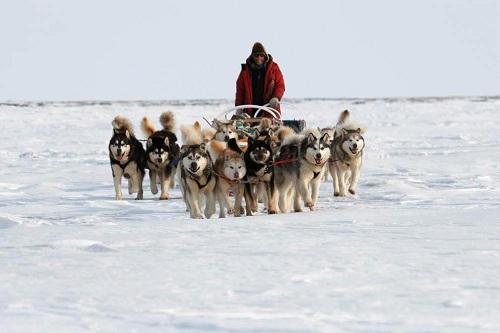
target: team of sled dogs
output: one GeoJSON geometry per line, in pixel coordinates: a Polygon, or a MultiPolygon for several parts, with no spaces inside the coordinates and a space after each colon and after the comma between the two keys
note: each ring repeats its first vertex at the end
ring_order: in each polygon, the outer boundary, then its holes
{"type": "Polygon", "coordinates": [[[118,115],[112,122],[113,134],[109,144],[110,160],[117,201],[123,198],[121,186],[122,177],[128,179],[128,194],[137,193],[136,199],[143,199],[143,182],[146,168],[149,172],[151,192],[156,195],[160,184],[160,200],[169,199],[169,189],[174,186],[177,176],[186,208],[192,218],[209,218],[216,212],[216,200],[219,205],[219,217],[224,217],[228,214],[239,216],[244,213],[249,216],[257,211],[259,202],[264,203],[268,214],[286,213],[292,210],[296,212],[302,211],[302,203],[311,210],[315,209],[320,183],[329,171],[333,180],[334,196],[346,196],[348,192],[355,195],[359,177],[365,143],[363,136],[366,128],[351,120],[349,110],[341,113],[336,126],[321,129],[308,128],[297,134],[289,127],[273,125],[269,119],[262,119],[251,135],[240,135],[232,121],[214,120],[211,127],[202,129],[199,122],[180,128],[183,145],[179,146],[175,130],[174,115],[170,112],[161,113],[160,120],[161,129],[157,130],[154,123],[145,116],[142,121],[142,128],[148,138],[145,149],[134,133],[132,123],[126,118],[118,115]]]}

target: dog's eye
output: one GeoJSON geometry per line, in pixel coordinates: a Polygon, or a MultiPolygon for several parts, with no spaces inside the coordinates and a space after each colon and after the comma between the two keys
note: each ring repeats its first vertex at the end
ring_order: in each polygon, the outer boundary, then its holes
{"type": "Polygon", "coordinates": [[[200,156],[196,156],[196,160],[200,160],[200,156]]]}
{"type": "Polygon", "coordinates": [[[234,167],[232,166],[230,166],[230,169],[234,169],[234,167]]]}
{"type": "Polygon", "coordinates": [[[238,165],[238,169],[241,169],[243,167],[239,166],[238,165]]]}

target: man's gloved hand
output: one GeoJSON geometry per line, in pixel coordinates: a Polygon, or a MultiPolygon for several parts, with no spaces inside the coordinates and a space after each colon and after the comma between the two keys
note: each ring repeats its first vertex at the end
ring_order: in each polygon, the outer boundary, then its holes
{"type": "Polygon", "coordinates": [[[274,98],[271,98],[269,102],[269,106],[274,109],[277,109],[279,105],[279,101],[277,97],[272,97],[274,98]]]}

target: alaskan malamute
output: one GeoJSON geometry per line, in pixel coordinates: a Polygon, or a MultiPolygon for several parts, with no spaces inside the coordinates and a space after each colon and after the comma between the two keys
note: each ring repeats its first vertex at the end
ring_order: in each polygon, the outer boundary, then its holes
{"type": "Polygon", "coordinates": [[[331,148],[332,158],[329,164],[329,169],[333,179],[334,192],[334,196],[346,196],[347,192],[347,186],[350,194],[355,194],[357,185],[359,179],[362,162],[363,150],[365,146],[365,142],[362,135],[367,131],[365,126],[349,121],[349,111],[345,110],[341,114],[335,130],[335,137],[331,148]]]}
{"type": "Polygon", "coordinates": [[[181,147],[180,158],[180,167],[181,189],[184,200],[192,218],[204,218],[201,213],[200,204],[205,196],[205,208],[204,212],[206,218],[210,218],[215,212],[215,192],[216,178],[213,171],[212,161],[204,143],[199,144],[185,145],[181,147]]]}
{"type": "Polygon", "coordinates": [[[287,213],[289,209],[294,194],[294,210],[298,212],[302,211],[300,200],[304,201],[305,206],[314,211],[321,180],[326,164],[330,156],[329,135],[326,133],[322,135],[317,129],[307,129],[297,135],[286,138],[281,146],[279,155],[276,159],[275,166],[275,179],[279,194],[279,205],[281,212],[287,213]]]}
{"type": "Polygon", "coordinates": [[[241,215],[242,199],[244,194],[245,184],[241,181],[245,178],[246,172],[246,168],[242,153],[235,139],[234,138],[229,140],[227,148],[220,154],[215,163],[214,167],[217,178],[216,191],[220,209],[219,217],[223,218],[226,216],[225,211],[226,207],[228,210],[228,214],[233,214],[237,217],[241,215]],[[230,201],[228,194],[230,191],[235,194],[235,205],[233,206],[230,201]]]}
{"type": "Polygon", "coordinates": [[[164,129],[156,131],[154,124],[145,116],[142,121],[142,127],[144,131],[148,136],[146,153],[147,159],[147,165],[149,172],[151,191],[154,195],[158,193],[157,182],[157,175],[159,175],[161,188],[161,193],[160,200],[167,200],[169,197],[169,189],[174,182],[180,150],[177,142],[177,138],[174,132],[175,126],[174,115],[170,112],[163,112],[160,117],[160,123],[164,129]]]}
{"type": "Polygon", "coordinates": [[[116,116],[112,122],[113,130],[113,134],[108,146],[109,150],[109,154],[115,189],[116,200],[122,200],[121,179],[123,175],[128,181],[128,194],[137,193],[136,200],[143,199],[143,191],[142,184],[144,176],[145,162],[145,151],[141,143],[135,137],[133,131],[133,126],[127,118],[120,116],[116,116]]]}

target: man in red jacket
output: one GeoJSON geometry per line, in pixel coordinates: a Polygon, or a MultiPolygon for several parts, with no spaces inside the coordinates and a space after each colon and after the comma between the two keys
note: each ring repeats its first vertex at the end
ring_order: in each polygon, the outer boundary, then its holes
{"type": "MultiPolygon", "coordinates": [[[[235,104],[236,106],[248,104],[259,105],[264,105],[268,103],[270,107],[274,108],[280,112],[279,102],[284,94],[285,88],[284,78],[277,63],[274,62],[272,56],[266,52],[264,46],[257,41],[253,46],[251,55],[246,59],[246,63],[242,64],[242,68],[236,83],[236,95],[235,104]]],[[[246,109],[243,111],[252,117],[257,110],[255,109],[246,109]]],[[[268,113],[264,112],[259,114],[264,117],[272,117],[268,113]]]]}

